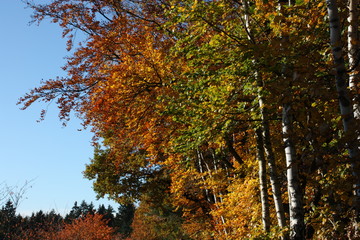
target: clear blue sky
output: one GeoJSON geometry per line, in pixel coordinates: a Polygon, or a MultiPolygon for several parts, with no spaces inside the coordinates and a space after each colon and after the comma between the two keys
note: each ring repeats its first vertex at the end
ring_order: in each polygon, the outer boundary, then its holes
{"type": "Polygon", "coordinates": [[[115,203],[104,200],[99,202],[95,201],[95,194],[92,189],[92,183],[88,180],[83,178],[82,172],[92,156],[93,150],[91,143],[92,134],[88,131],[77,131],[81,129],[80,120],[73,118],[67,127],[63,128],[57,116],[58,114],[56,104],[51,104],[45,121],[38,123],[39,114],[42,108],[47,107],[43,104],[37,103],[25,111],[21,111],[16,104],[18,98],[34,87],[39,85],[41,79],[46,79],[66,75],[61,69],[65,62],[64,57],[69,54],[66,50],[65,39],[61,39],[61,30],[57,25],[45,21],[39,26],[28,24],[32,10],[25,8],[25,4],[18,0],[2,0],[2,5],[0,9],[0,23],[1,29],[0,46],[1,50],[0,59],[1,86],[0,103],[1,110],[0,125],[0,183],[5,182],[9,185],[23,185],[25,181],[35,179],[32,183],[32,188],[28,189],[22,202],[19,207],[18,212],[27,214],[40,210],[49,211],[53,209],[63,214],[69,211],[73,205],[74,201],[93,201],[96,207],[99,203],[110,204],[117,208],[115,203]]]}

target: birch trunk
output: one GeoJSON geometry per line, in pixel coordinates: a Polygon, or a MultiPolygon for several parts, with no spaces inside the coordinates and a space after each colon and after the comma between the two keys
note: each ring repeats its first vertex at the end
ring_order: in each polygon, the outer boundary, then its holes
{"type": "Polygon", "coordinates": [[[282,127],[284,146],[285,144],[285,154],[287,170],[288,191],[289,199],[290,230],[290,239],[305,239],[305,226],[304,222],[303,199],[303,195],[301,189],[299,177],[298,162],[296,158],[296,154],[295,147],[293,140],[293,123],[291,111],[291,105],[287,103],[283,105],[282,122],[283,127],[282,127]]]}
{"type": "Polygon", "coordinates": [[[358,89],[357,85],[359,81],[359,35],[358,26],[359,28],[358,19],[359,13],[357,7],[359,3],[359,0],[349,0],[349,4],[348,6],[349,10],[348,23],[349,23],[348,30],[348,55],[350,72],[349,79],[349,86],[352,91],[355,92],[355,96],[353,99],[353,105],[354,115],[355,119],[360,119],[360,115],[358,89]]]}
{"type": "MultiPolygon", "coordinates": [[[[305,239],[305,224],[303,204],[303,192],[301,188],[300,182],[299,169],[299,162],[296,158],[296,154],[295,145],[293,139],[293,119],[292,112],[291,101],[288,101],[283,104],[282,119],[282,129],[284,146],[286,163],[287,171],[287,181],[289,200],[289,210],[290,232],[290,239],[295,240],[300,240],[305,239]]],[[[289,68],[285,63],[283,66],[283,73],[285,80],[290,79],[289,68]]],[[[297,73],[292,71],[292,75],[294,82],[297,78],[297,73]]],[[[288,6],[291,6],[295,4],[295,0],[289,0],[288,6]]],[[[287,42],[289,41],[289,37],[287,36],[282,37],[282,41],[287,42]]],[[[291,96],[292,92],[288,90],[287,94],[291,96]]]]}
{"type": "Polygon", "coordinates": [[[260,188],[260,192],[262,208],[262,218],[263,228],[265,232],[269,232],[270,230],[270,217],[269,206],[268,193],[266,167],[266,163],[264,151],[264,144],[263,140],[262,131],[261,129],[257,129],[255,133],[256,133],[257,151],[257,156],[259,164],[259,174],[260,188]]]}
{"type": "MultiPolygon", "coordinates": [[[[262,218],[263,228],[265,232],[270,232],[270,220],[269,201],[267,189],[267,180],[266,161],[264,151],[264,143],[263,134],[261,129],[256,129],[255,131],[256,135],[257,147],[259,166],[259,174],[260,188],[262,208],[262,218]]],[[[243,2],[245,13],[244,15],[245,29],[248,35],[248,40],[254,43],[253,37],[251,33],[249,17],[248,12],[249,9],[248,0],[241,1],[243,2]]],[[[275,199],[279,199],[274,197],[276,212],[278,213],[277,203],[275,199]]],[[[256,71],[255,77],[257,82],[259,83],[259,77],[256,71]]],[[[281,222],[280,227],[284,227],[283,221],[281,222]]],[[[274,185],[272,184],[273,192],[274,190],[274,185]]],[[[282,211],[283,213],[282,201],[281,203],[282,211]]],[[[273,183],[273,178],[271,178],[271,182],[273,183]]],[[[280,201],[281,201],[281,193],[280,194],[280,201]]]]}
{"type": "MultiPolygon", "coordinates": [[[[349,0],[349,4],[348,6],[349,10],[348,23],[349,23],[348,30],[348,49],[349,67],[351,70],[349,77],[349,87],[355,94],[353,97],[353,113],[355,119],[360,120],[360,110],[358,88],[357,84],[359,83],[359,56],[360,52],[359,41],[359,33],[358,29],[359,25],[358,22],[359,12],[358,10],[359,0],[349,0]]],[[[353,147],[357,148],[356,154],[357,156],[353,166],[355,170],[353,174],[357,179],[357,182],[354,184],[356,200],[356,207],[358,214],[360,211],[360,194],[359,192],[360,182],[359,157],[359,145],[353,147]]],[[[359,130],[356,127],[356,137],[359,143],[360,137],[359,130]]]]}
{"type": "Polygon", "coordinates": [[[339,101],[340,110],[342,117],[344,131],[348,138],[347,142],[347,146],[352,165],[352,172],[355,180],[354,183],[354,194],[355,196],[354,207],[359,213],[360,209],[360,193],[359,154],[357,141],[356,126],[350,94],[347,83],[347,76],[344,58],[342,50],[341,31],[341,27],[336,0],[326,0],[329,19],[330,37],[330,41],[336,72],[335,78],[336,80],[336,85],[339,101]]]}
{"type": "MultiPolygon", "coordinates": [[[[276,171],[275,157],[273,152],[271,143],[269,126],[267,118],[267,114],[262,95],[260,89],[258,92],[258,98],[260,110],[262,121],[262,127],[261,134],[263,138],[263,144],[265,152],[267,157],[269,169],[270,179],[273,195],[275,208],[278,224],[280,228],[284,228],[286,226],[285,215],[281,194],[281,190],[276,171]]],[[[253,38],[251,35],[248,12],[248,5],[247,1],[244,1],[245,11],[245,27],[249,36],[248,37],[249,41],[253,42],[253,38]]],[[[258,87],[261,88],[263,87],[262,81],[256,72],[256,79],[258,87]]],[[[289,238],[286,235],[281,238],[284,240],[289,238]]],[[[288,2],[291,4],[291,1],[288,2]]]]}
{"type": "MultiPolygon", "coordinates": [[[[272,147],[268,117],[267,109],[264,103],[263,97],[260,89],[258,92],[258,100],[259,104],[262,123],[263,134],[264,144],[264,149],[267,157],[270,180],[271,185],[273,194],[274,202],[276,213],[278,224],[280,228],[284,228],[286,226],[285,213],[282,200],[281,188],[280,186],[279,179],[276,168],[275,157],[272,147]]],[[[260,79],[257,81],[258,87],[262,88],[263,85],[260,79]]],[[[285,235],[283,239],[288,239],[285,235]]]]}
{"type": "MultiPolygon", "coordinates": [[[[217,170],[217,162],[216,155],[214,151],[210,150],[212,156],[213,164],[212,169],[209,165],[204,158],[204,163],[207,169],[209,176],[209,177],[213,179],[212,171],[214,170],[216,174],[217,170]]],[[[219,208],[218,203],[218,199],[221,203],[222,201],[222,199],[220,191],[219,193],[213,188],[210,190],[212,191],[213,201],[216,208],[219,208]],[[219,198],[218,196],[219,194],[219,198]]],[[[226,224],[226,221],[222,214],[220,216],[221,222],[223,226],[226,224]]],[[[228,234],[226,227],[223,227],[223,231],[226,237],[228,234]]],[[[217,224],[221,225],[218,223],[217,223],[217,224]]]]}
{"type": "MultiPolygon", "coordinates": [[[[203,166],[202,162],[204,161],[202,153],[197,149],[196,152],[197,152],[198,164],[199,171],[202,175],[201,178],[204,183],[206,180],[204,176],[203,177],[204,169],[203,171],[203,166]]],[[[206,187],[204,190],[204,191],[206,198],[209,203],[211,202],[209,191],[206,187]]]]}

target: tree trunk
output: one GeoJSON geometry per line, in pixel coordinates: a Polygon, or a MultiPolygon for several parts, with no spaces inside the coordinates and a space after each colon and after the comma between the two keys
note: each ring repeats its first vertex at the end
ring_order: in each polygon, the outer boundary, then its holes
{"type": "Polygon", "coordinates": [[[259,164],[259,174],[260,188],[260,192],[262,208],[262,218],[263,228],[265,232],[269,232],[270,230],[270,219],[269,206],[268,193],[266,168],[266,164],[264,152],[264,144],[263,140],[262,131],[261,129],[256,129],[256,133],[257,151],[257,156],[259,164]]]}
{"type": "Polygon", "coordinates": [[[358,92],[359,73],[359,38],[358,33],[359,35],[358,26],[359,28],[358,19],[359,13],[357,7],[359,3],[359,0],[349,0],[349,4],[348,6],[349,10],[348,23],[349,24],[348,29],[348,38],[347,36],[348,44],[348,55],[350,72],[349,77],[349,86],[351,90],[355,93],[355,97],[353,99],[353,105],[354,115],[355,119],[360,119],[359,99],[358,92]]]}
{"type": "MultiPolygon", "coordinates": [[[[272,189],[278,225],[282,229],[286,226],[285,213],[282,200],[281,188],[280,186],[279,179],[276,168],[275,157],[272,147],[268,117],[267,109],[264,103],[264,101],[260,88],[258,94],[258,99],[260,110],[261,117],[262,121],[262,125],[263,133],[262,131],[264,142],[264,147],[268,162],[268,166],[270,178],[270,181],[272,189]]],[[[260,78],[257,82],[258,87],[262,88],[264,86],[260,78]]],[[[288,239],[288,236],[283,236],[283,239],[288,239]]]]}
{"type": "MultiPolygon", "coordinates": [[[[359,26],[358,22],[359,12],[358,10],[359,0],[349,0],[349,4],[348,6],[349,10],[348,23],[349,23],[348,30],[348,53],[350,73],[349,76],[349,86],[350,90],[354,93],[352,100],[353,100],[353,114],[355,119],[360,120],[360,110],[358,88],[357,84],[359,83],[359,60],[360,49],[359,34],[358,28],[359,26]]],[[[355,184],[354,184],[356,200],[355,207],[358,213],[360,212],[360,196],[359,189],[360,185],[359,154],[359,146],[357,145],[353,147],[357,149],[356,153],[357,157],[354,160],[353,167],[354,169],[353,174],[357,180],[355,184]]],[[[359,130],[355,125],[356,131],[356,136],[354,136],[359,142],[360,138],[359,130]]]]}
{"type": "MultiPolygon", "coordinates": [[[[262,208],[262,218],[263,228],[265,232],[270,232],[270,220],[269,201],[267,187],[267,180],[266,161],[264,151],[264,142],[262,130],[258,128],[255,131],[256,135],[258,159],[259,163],[259,173],[260,189],[262,208]]],[[[245,23],[244,27],[246,31],[248,36],[247,36],[249,41],[254,43],[253,37],[251,33],[249,17],[248,13],[249,7],[248,2],[249,1],[245,0],[241,2],[243,3],[245,12],[244,17],[245,23]]],[[[255,77],[258,82],[259,80],[258,72],[255,72],[255,77]]]]}
{"type": "Polygon", "coordinates": [[[304,222],[303,199],[303,194],[301,190],[299,174],[298,165],[299,164],[296,158],[296,154],[295,147],[293,140],[293,123],[291,110],[291,106],[288,102],[283,105],[282,121],[283,129],[282,127],[283,134],[283,138],[285,150],[285,154],[287,170],[288,191],[289,199],[289,204],[290,226],[290,239],[305,239],[305,226],[304,222]]]}
{"type": "MultiPolygon", "coordinates": [[[[305,239],[305,224],[303,204],[303,192],[301,188],[299,172],[299,162],[296,157],[296,153],[295,146],[293,139],[293,117],[291,103],[291,97],[292,93],[290,89],[285,94],[289,95],[290,100],[287,100],[287,102],[283,103],[282,120],[282,129],[284,146],[286,163],[287,171],[287,181],[289,200],[289,210],[290,232],[290,239],[295,240],[300,240],[305,239]]],[[[297,78],[297,73],[289,70],[289,66],[283,63],[283,67],[282,71],[284,76],[285,83],[292,78],[294,82],[297,78]]],[[[289,42],[289,36],[283,36],[282,39],[283,42],[289,42]]],[[[289,7],[295,4],[295,0],[289,0],[288,5],[289,7]]],[[[288,87],[290,88],[290,83],[288,87]]]]}
{"type": "Polygon", "coordinates": [[[263,125],[264,129],[264,142],[265,152],[267,156],[269,169],[270,181],[271,182],[273,195],[275,207],[277,219],[278,221],[279,227],[284,228],[286,225],[285,217],[285,213],[282,200],[280,183],[276,168],[275,159],[274,154],[272,150],[272,146],[270,138],[269,126],[267,122],[263,125]]]}
{"type": "Polygon", "coordinates": [[[360,210],[360,191],[359,154],[357,141],[356,124],[353,112],[353,107],[347,83],[348,77],[346,71],[344,58],[342,50],[341,31],[341,25],[337,7],[336,0],[326,0],[329,18],[330,36],[330,41],[336,72],[335,78],[336,80],[336,85],[339,101],[340,111],[341,113],[344,131],[347,138],[347,146],[352,165],[352,171],[354,178],[354,192],[355,198],[354,203],[354,207],[359,214],[360,210]]]}

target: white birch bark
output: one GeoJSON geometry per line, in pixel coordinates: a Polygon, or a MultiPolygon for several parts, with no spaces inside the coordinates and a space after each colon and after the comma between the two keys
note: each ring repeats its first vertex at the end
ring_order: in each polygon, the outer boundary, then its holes
{"type": "MultiPolygon", "coordinates": [[[[203,160],[204,161],[202,153],[197,149],[196,152],[197,152],[198,164],[199,172],[200,172],[202,176],[201,177],[202,181],[205,182],[206,180],[203,174],[204,172],[202,164],[203,160]]],[[[208,202],[211,202],[209,191],[206,187],[204,190],[205,192],[206,198],[208,202]]]]}
{"type": "Polygon", "coordinates": [[[290,239],[305,239],[305,227],[304,220],[303,199],[303,195],[301,189],[299,178],[298,162],[296,158],[296,153],[295,146],[293,140],[293,123],[291,110],[291,106],[288,102],[283,105],[282,120],[282,128],[286,162],[287,170],[288,191],[289,199],[289,204],[290,226],[290,239]]]}
{"type": "Polygon", "coordinates": [[[267,182],[266,163],[264,151],[264,145],[262,133],[262,131],[260,128],[255,131],[256,135],[257,149],[257,155],[259,166],[259,175],[260,189],[260,193],[262,208],[262,217],[263,229],[265,232],[269,232],[270,228],[270,217],[269,204],[268,191],[267,182]]]}
{"type": "MultiPolygon", "coordinates": [[[[263,228],[265,232],[270,232],[270,209],[269,198],[267,190],[267,180],[266,161],[264,152],[264,148],[263,129],[255,129],[257,145],[259,168],[260,193],[261,202],[262,210],[262,218],[263,228]]],[[[249,6],[247,0],[243,1],[245,13],[244,15],[245,29],[248,35],[248,39],[250,42],[254,42],[250,27],[250,22],[248,12],[249,6]]],[[[281,193],[276,195],[278,196],[274,198],[277,217],[279,212],[281,212],[282,203],[279,205],[277,200],[281,199],[281,193]],[[280,209],[277,207],[280,206],[280,209]]],[[[255,77],[258,84],[260,81],[258,72],[255,72],[255,77]]],[[[278,223],[281,228],[285,226],[284,222],[278,223]]],[[[274,193],[274,184],[272,184],[273,191],[274,193]]],[[[278,188],[276,193],[278,193],[280,189],[278,188]]],[[[272,183],[274,178],[271,178],[272,183]]],[[[283,208],[282,211],[284,213],[283,208]]]]}
{"type": "Polygon", "coordinates": [[[278,223],[279,227],[283,228],[286,226],[285,215],[282,199],[281,193],[281,189],[277,172],[274,153],[272,147],[268,117],[267,108],[265,105],[263,95],[262,97],[261,89],[263,86],[261,79],[258,79],[257,84],[259,88],[258,93],[258,100],[259,104],[262,123],[264,146],[265,153],[267,157],[270,179],[273,195],[276,213],[278,223]]]}
{"type": "MultiPolygon", "coordinates": [[[[360,120],[359,90],[358,86],[360,74],[360,66],[359,62],[360,52],[359,31],[358,29],[359,25],[358,21],[359,13],[358,7],[359,3],[359,0],[349,0],[348,6],[349,12],[348,19],[348,33],[347,37],[348,51],[349,67],[350,71],[349,78],[349,89],[355,94],[352,96],[353,106],[353,112],[355,120],[360,120]]],[[[358,128],[356,129],[358,143],[360,141],[360,133],[358,128]]]]}
{"type": "Polygon", "coordinates": [[[355,96],[353,99],[353,105],[354,115],[355,119],[360,119],[360,115],[358,89],[357,85],[359,81],[359,33],[358,28],[359,26],[358,21],[359,13],[357,7],[359,3],[359,0],[349,0],[349,6],[348,4],[349,13],[348,20],[348,35],[347,39],[348,47],[348,55],[350,72],[349,77],[349,86],[352,91],[355,92],[355,96]]]}
{"type": "Polygon", "coordinates": [[[352,165],[352,172],[355,180],[354,185],[354,194],[355,196],[354,207],[359,213],[360,209],[360,193],[359,154],[357,141],[358,137],[356,134],[356,124],[353,112],[353,107],[347,83],[348,77],[346,70],[342,48],[341,33],[341,27],[336,0],[326,0],[329,19],[330,35],[330,41],[335,67],[336,73],[335,77],[341,115],[342,115],[342,119],[344,131],[348,138],[347,142],[347,146],[352,165]]]}
{"type": "MultiPolygon", "coordinates": [[[[263,139],[262,139],[265,152],[267,157],[269,169],[271,187],[272,189],[276,214],[279,228],[284,228],[286,226],[285,213],[283,205],[280,186],[276,169],[275,159],[274,154],[272,148],[270,134],[269,126],[267,118],[267,114],[263,98],[259,88],[258,94],[258,98],[260,110],[262,121],[262,131],[263,139]]],[[[243,1],[245,10],[244,18],[245,20],[245,26],[249,41],[253,42],[253,38],[251,34],[248,12],[248,5],[247,1],[243,1]]],[[[262,81],[259,77],[257,72],[255,75],[258,87],[261,88],[263,87],[262,81]]],[[[263,224],[264,222],[264,214],[266,211],[263,204],[263,224]]],[[[281,237],[284,240],[288,239],[287,234],[281,237]]],[[[289,4],[291,4],[291,0],[289,0],[289,4]]],[[[259,175],[260,179],[261,177],[260,173],[259,175]]],[[[264,161],[266,160],[264,157],[264,161]]],[[[266,175],[266,168],[265,173],[266,175]]]]}
{"type": "MultiPolygon", "coordinates": [[[[208,172],[208,177],[213,178],[212,174],[211,173],[212,170],[209,165],[206,161],[202,153],[198,150],[197,149],[197,153],[199,160],[199,168],[201,173],[205,173],[204,172],[202,165],[202,161],[204,164],[208,172]]],[[[212,196],[213,200],[211,200],[209,194],[210,196],[209,190],[206,188],[205,187],[207,199],[209,203],[213,201],[213,202],[215,205],[215,207],[219,209],[218,203],[218,199],[221,203],[222,201],[221,193],[219,193],[219,197],[216,195],[218,194],[216,190],[214,189],[215,188],[211,189],[212,193],[212,196]]],[[[216,173],[217,171],[216,156],[214,152],[212,150],[211,155],[212,153],[213,167],[215,171],[216,173]]],[[[222,214],[220,217],[222,225],[226,225],[226,221],[222,214]]],[[[223,229],[223,231],[226,237],[228,235],[228,231],[225,226],[223,229]]],[[[200,177],[202,178],[203,182],[205,182],[205,180],[204,176],[200,177]]]]}
{"type": "MultiPolygon", "coordinates": [[[[214,189],[213,188],[213,193],[215,206],[219,209],[218,202],[218,200],[221,204],[222,202],[221,192],[217,193],[218,192],[214,189]]],[[[215,172],[216,173],[218,172],[217,163],[216,155],[214,150],[211,150],[211,152],[213,160],[213,164],[215,172]]],[[[220,214],[220,218],[223,225],[227,224],[226,223],[225,219],[222,214],[221,216],[220,214]]],[[[223,230],[226,237],[228,234],[227,230],[224,226],[223,230]]],[[[211,171],[209,174],[211,178],[213,178],[212,173],[211,175],[211,171]]]]}
{"type": "MultiPolygon", "coordinates": [[[[289,212],[290,234],[290,239],[295,240],[305,239],[305,224],[303,204],[303,194],[300,183],[299,170],[299,162],[296,157],[296,153],[295,146],[293,139],[293,120],[291,102],[287,101],[288,102],[283,103],[282,120],[282,129],[284,146],[286,163],[287,171],[287,181],[289,201],[289,212]]],[[[291,77],[286,72],[290,71],[289,70],[285,63],[283,66],[283,73],[285,80],[289,80],[291,77]]],[[[288,6],[291,6],[295,4],[295,0],[288,0],[288,6]]],[[[289,41],[289,37],[287,35],[281,39],[285,42],[289,41]]],[[[297,80],[297,73],[293,71],[293,80],[297,80]]],[[[291,95],[292,94],[290,90],[285,94],[291,95]]]]}

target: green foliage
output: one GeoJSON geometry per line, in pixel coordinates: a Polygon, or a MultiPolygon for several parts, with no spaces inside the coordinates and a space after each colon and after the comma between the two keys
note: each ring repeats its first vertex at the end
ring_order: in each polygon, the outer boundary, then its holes
{"type": "MultiPolygon", "coordinates": [[[[130,234],[129,222],[134,213],[131,237],[135,239],[236,239],[276,238],[292,229],[276,226],[275,209],[271,209],[272,226],[269,232],[261,232],[261,211],[257,178],[255,129],[267,129],[275,159],[274,164],[278,172],[280,195],[288,201],[286,174],[296,165],[299,176],[299,192],[304,193],[303,207],[308,238],[341,239],[352,233],[357,234],[352,211],[352,187],[354,180],[348,156],[349,135],[342,130],[341,121],[344,117],[339,115],[328,40],[328,25],[324,0],[279,1],[275,0],[235,1],[152,0],[136,1],[54,1],[49,4],[33,6],[38,20],[48,17],[60,22],[65,35],[76,29],[84,31],[89,37],[85,44],[70,58],[66,68],[70,78],[47,81],[39,88],[33,90],[21,100],[27,106],[38,100],[50,101],[58,98],[61,118],[66,119],[73,109],[84,119],[84,124],[92,126],[96,137],[104,140],[104,148],[96,148],[91,163],[86,166],[84,177],[94,181],[94,189],[100,197],[107,196],[125,205],[118,217],[125,224],[117,226],[124,235],[130,234]],[[286,167],[283,138],[291,138],[296,147],[294,165],[286,167]],[[293,117],[291,132],[282,135],[281,114],[285,105],[292,107],[288,114],[293,117]],[[139,207],[135,211],[130,203],[138,203],[139,207]]],[[[93,211],[93,206],[75,204],[68,218],[73,219],[93,211]]],[[[343,20],[349,13],[343,1],[339,8],[343,20]]],[[[106,213],[110,220],[112,212],[102,207],[97,211],[106,213]]],[[[289,219],[288,208],[285,215],[289,219]]]]}
{"type": "Polygon", "coordinates": [[[61,231],[66,224],[70,226],[77,220],[85,218],[88,215],[100,215],[103,220],[106,221],[106,225],[114,231],[114,236],[121,236],[125,238],[130,235],[132,230],[131,225],[134,217],[135,207],[133,204],[125,205],[120,205],[116,213],[110,205],[106,207],[104,205],[100,205],[96,211],[93,204],[82,201],[80,205],[76,202],[69,213],[64,217],[54,211],[47,212],[39,211],[31,214],[31,216],[23,216],[16,214],[16,210],[9,200],[0,210],[0,233],[1,239],[8,240],[35,240],[54,239],[53,237],[60,231],[61,231]]]}
{"type": "Polygon", "coordinates": [[[148,186],[150,179],[154,178],[158,173],[158,167],[154,166],[150,166],[146,154],[143,150],[129,150],[125,157],[123,154],[119,160],[115,153],[111,152],[110,148],[103,150],[99,148],[95,149],[94,157],[89,165],[87,165],[84,174],[85,177],[91,180],[95,179],[94,185],[94,189],[98,196],[103,198],[106,193],[111,198],[121,203],[127,204],[135,201],[139,199],[142,193],[148,190],[148,186]]]}

